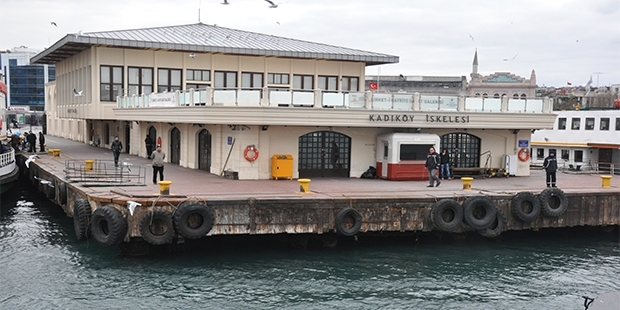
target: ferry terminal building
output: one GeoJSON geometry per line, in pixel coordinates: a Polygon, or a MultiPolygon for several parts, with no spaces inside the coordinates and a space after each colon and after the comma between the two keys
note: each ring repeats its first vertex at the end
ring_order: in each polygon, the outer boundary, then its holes
{"type": "MultiPolygon", "coordinates": [[[[186,25],[115,31],[68,34],[31,60],[36,64],[56,64],[57,80],[46,85],[47,132],[52,135],[108,148],[114,136],[119,136],[127,153],[147,157],[144,139],[147,134],[161,143],[168,162],[218,175],[228,170],[236,173],[239,179],[269,179],[274,177],[274,165],[290,166],[291,178],[316,177],[357,178],[371,166],[379,166],[379,172],[389,166],[394,169],[413,163],[422,164],[428,150],[429,142],[415,137],[438,136],[438,149],[448,148],[454,168],[499,167],[529,150],[532,130],[552,128],[556,117],[549,98],[535,98],[523,93],[511,96],[509,90],[524,79],[501,72],[487,77],[477,74],[477,53],[474,61],[477,85],[487,82],[499,96],[483,96],[396,92],[375,92],[364,89],[366,66],[398,63],[396,56],[255,33],[199,23],[186,25]]],[[[529,175],[529,159],[521,156],[512,173],[517,176],[529,175]]],[[[419,179],[425,175],[407,175],[403,179],[419,179]]]]}

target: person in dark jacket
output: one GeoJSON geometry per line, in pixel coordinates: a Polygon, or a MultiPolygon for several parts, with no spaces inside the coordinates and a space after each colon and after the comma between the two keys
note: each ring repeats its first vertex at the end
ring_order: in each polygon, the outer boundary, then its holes
{"type": "Polygon", "coordinates": [[[116,167],[118,167],[118,162],[120,154],[123,148],[122,142],[120,141],[118,136],[115,136],[115,138],[111,145],[111,150],[113,151],[114,157],[114,162],[116,167]]]}
{"type": "Polygon", "coordinates": [[[45,138],[42,132],[39,132],[39,140],[40,152],[45,152],[45,138]]]}
{"type": "Polygon", "coordinates": [[[147,151],[147,158],[150,159],[151,159],[151,155],[153,151],[153,140],[149,137],[151,136],[147,134],[145,139],[145,143],[147,151]]]}
{"type": "Polygon", "coordinates": [[[36,152],[36,135],[32,132],[30,132],[30,133],[26,135],[26,140],[29,144],[29,152],[36,152]]]}
{"type": "Polygon", "coordinates": [[[549,156],[545,158],[543,164],[543,168],[546,172],[546,181],[547,187],[556,187],[556,179],[557,163],[557,159],[555,156],[555,151],[551,150],[549,153],[549,156]]]}
{"type": "Polygon", "coordinates": [[[450,180],[452,179],[450,171],[449,160],[449,155],[447,151],[447,149],[442,149],[440,156],[440,176],[442,180],[446,179],[450,180]]]}
{"type": "Polygon", "coordinates": [[[428,171],[430,184],[426,187],[437,187],[442,183],[437,175],[437,171],[440,166],[441,159],[439,154],[435,151],[434,147],[431,147],[427,156],[426,163],[425,165],[428,171]],[[436,180],[436,185],[433,184],[436,180]]]}

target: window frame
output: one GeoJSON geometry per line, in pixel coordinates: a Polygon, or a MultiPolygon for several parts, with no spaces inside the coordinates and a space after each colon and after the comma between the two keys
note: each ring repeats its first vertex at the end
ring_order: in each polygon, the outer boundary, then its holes
{"type": "Polygon", "coordinates": [[[591,117],[587,117],[585,120],[585,124],[584,129],[587,130],[594,130],[595,124],[595,118],[591,117]]]}
{"type": "Polygon", "coordinates": [[[566,160],[564,161],[569,161],[570,159],[570,150],[562,149],[561,152],[561,159],[566,160]]]}
{"type": "Polygon", "coordinates": [[[558,119],[558,130],[566,130],[567,124],[567,118],[565,117],[561,117],[559,118],[558,119]]]}
{"type": "Polygon", "coordinates": [[[610,129],[610,118],[608,117],[601,117],[599,121],[599,130],[604,131],[609,131],[610,129]],[[605,124],[605,126],[602,125],[605,124]]]}
{"type": "Polygon", "coordinates": [[[157,92],[160,93],[165,92],[163,91],[172,92],[178,90],[182,90],[183,76],[183,69],[167,68],[157,68],[157,92]],[[179,77],[179,85],[172,85],[172,77],[173,79],[172,72],[178,72],[180,76],[179,77]],[[162,70],[167,72],[166,76],[167,82],[163,83],[161,82],[162,78],[162,70]]]}
{"type": "Polygon", "coordinates": [[[581,118],[572,118],[571,121],[571,130],[580,130],[581,118]],[[578,126],[575,126],[576,125],[578,126]]]}
{"type": "Polygon", "coordinates": [[[290,75],[287,73],[268,73],[267,76],[267,85],[290,85],[290,75]],[[285,79],[287,81],[282,81],[285,79]]]}
{"type": "Polygon", "coordinates": [[[261,89],[264,85],[264,73],[260,72],[242,72],[241,75],[241,88],[243,89],[250,90],[254,90],[261,89]],[[245,82],[245,78],[248,77],[249,75],[249,79],[250,85],[246,85],[245,82]],[[255,80],[256,78],[260,78],[259,84],[261,85],[255,85],[257,81],[255,80]]]}
{"type": "Polygon", "coordinates": [[[338,76],[333,76],[319,75],[317,79],[317,84],[316,88],[319,89],[324,92],[337,92],[339,88],[338,83],[338,76]]]}
{"type": "Polygon", "coordinates": [[[293,89],[299,91],[313,91],[314,89],[314,76],[312,75],[293,75],[293,89]],[[297,81],[299,78],[299,86],[297,81]],[[311,85],[306,85],[309,84],[311,85]]]}
{"type": "Polygon", "coordinates": [[[582,150],[575,150],[574,153],[574,162],[577,163],[583,163],[583,157],[584,151],[582,150]]]}
{"type": "Polygon", "coordinates": [[[544,153],[545,149],[543,148],[537,148],[536,151],[536,159],[539,160],[543,160],[545,157],[544,153]]]}
{"type": "Polygon", "coordinates": [[[99,76],[100,87],[99,92],[100,101],[104,101],[111,102],[116,101],[116,97],[121,93],[124,83],[124,66],[104,65],[100,65],[99,76]],[[103,82],[103,75],[104,69],[108,69],[109,82],[103,82]],[[120,69],[120,81],[116,81],[114,71],[114,69],[120,69]],[[115,86],[119,88],[115,92],[114,88],[115,86]],[[107,97],[103,97],[105,92],[107,92],[107,97]],[[107,90],[104,90],[105,86],[109,86],[107,90]],[[105,99],[109,97],[109,99],[105,99]]]}
{"type": "Polygon", "coordinates": [[[343,76],[341,80],[341,90],[344,91],[352,92],[356,92],[360,91],[360,86],[359,88],[360,81],[359,77],[355,76],[343,76]],[[352,89],[351,85],[355,85],[355,89],[352,89]]]}
{"type": "Polygon", "coordinates": [[[238,72],[234,71],[216,71],[214,72],[213,83],[213,87],[219,89],[236,89],[238,84],[238,72]],[[220,75],[223,77],[222,82],[222,86],[217,85],[220,83],[220,82],[218,78],[220,75]],[[234,81],[234,85],[228,85],[233,81],[234,81]]]}
{"type": "Polygon", "coordinates": [[[128,67],[128,73],[127,71],[128,81],[128,86],[127,91],[128,89],[127,95],[134,95],[130,92],[133,87],[137,87],[138,91],[136,94],[137,95],[145,94],[146,95],[153,93],[154,89],[154,69],[147,67],[135,67],[131,66],[133,67],[128,67]],[[143,70],[151,70],[151,79],[150,84],[144,83],[143,78],[143,70]],[[130,79],[132,69],[138,69],[138,83],[136,84],[131,83],[131,77],[130,79]],[[151,92],[145,92],[143,87],[148,87],[149,85],[151,89],[151,92]]]}

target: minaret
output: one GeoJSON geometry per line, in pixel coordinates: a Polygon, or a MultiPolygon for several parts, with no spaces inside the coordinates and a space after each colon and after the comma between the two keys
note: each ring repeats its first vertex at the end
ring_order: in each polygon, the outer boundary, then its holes
{"type": "Polygon", "coordinates": [[[472,72],[470,76],[472,77],[472,79],[478,76],[478,59],[477,50],[476,48],[474,58],[472,66],[472,72]]]}
{"type": "Polygon", "coordinates": [[[535,70],[532,70],[530,78],[530,85],[534,85],[535,87],[536,83],[536,77],[535,70]]]}

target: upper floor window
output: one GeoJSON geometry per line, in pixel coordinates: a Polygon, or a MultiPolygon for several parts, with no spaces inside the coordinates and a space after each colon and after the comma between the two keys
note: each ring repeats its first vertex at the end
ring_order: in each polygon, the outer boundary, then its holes
{"type": "Polygon", "coordinates": [[[515,99],[519,99],[519,94],[515,93],[514,95],[513,93],[513,98],[515,99]]]}
{"type": "Polygon", "coordinates": [[[127,95],[132,96],[130,95],[151,94],[153,91],[153,68],[148,68],[128,67],[128,90],[127,95]]]}
{"type": "Polygon", "coordinates": [[[586,118],[585,126],[585,130],[593,130],[594,128],[594,122],[595,124],[594,118],[586,118]]]}
{"type": "Polygon", "coordinates": [[[313,78],[315,78],[311,75],[294,75],[293,80],[293,88],[296,90],[313,90],[313,78]]]}
{"type": "Polygon", "coordinates": [[[483,98],[488,98],[488,94],[487,93],[483,93],[482,97],[483,95],[483,98]]]}
{"type": "Polygon", "coordinates": [[[181,90],[182,84],[181,73],[181,69],[164,69],[160,68],[158,71],[158,92],[171,91],[181,90]]]}
{"type": "Polygon", "coordinates": [[[521,94],[521,99],[526,99],[526,94],[521,94]]]}
{"type": "Polygon", "coordinates": [[[286,85],[290,84],[289,79],[289,74],[269,73],[268,75],[268,79],[267,83],[270,84],[286,84],[286,85]]]}
{"type": "Polygon", "coordinates": [[[186,72],[186,80],[191,81],[196,81],[209,82],[211,81],[210,76],[210,70],[201,70],[187,69],[186,72]]]}
{"type": "Polygon", "coordinates": [[[571,129],[574,130],[579,130],[580,128],[580,118],[572,118],[572,122],[571,129]]]}
{"type": "Polygon", "coordinates": [[[237,72],[221,71],[216,71],[214,77],[214,87],[217,88],[237,88],[237,72]]]}
{"type": "Polygon", "coordinates": [[[569,150],[563,150],[565,149],[561,150],[561,159],[568,161],[569,160],[569,156],[570,152],[569,150]]]}
{"type": "Polygon", "coordinates": [[[258,89],[263,87],[263,78],[264,74],[262,73],[243,72],[242,74],[241,87],[243,88],[258,89]]]}
{"type": "Polygon", "coordinates": [[[620,131],[620,118],[616,118],[615,121],[615,129],[616,131],[620,131]]]}
{"type": "Polygon", "coordinates": [[[495,93],[494,96],[494,98],[500,98],[500,95],[497,93],[495,93]]]}
{"type": "Polygon", "coordinates": [[[609,130],[609,124],[610,119],[608,118],[602,118],[601,117],[599,126],[601,131],[605,131],[609,130]]]}
{"type": "Polygon", "coordinates": [[[567,123],[567,119],[565,118],[559,118],[558,121],[558,129],[561,130],[565,130],[566,128],[567,123]]]}
{"type": "Polygon", "coordinates": [[[121,93],[123,82],[123,66],[109,66],[101,65],[100,68],[100,101],[115,101],[117,96],[119,96],[121,93]]]}
{"type": "Polygon", "coordinates": [[[318,79],[317,88],[322,90],[325,91],[337,91],[338,89],[338,77],[336,76],[319,76],[318,79]]]}
{"type": "Polygon", "coordinates": [[[342,82],[341,89],[344,91],[349,91],[354,92],[359,91],[359,78],[357,77],[342,77],[342,82]]]}

